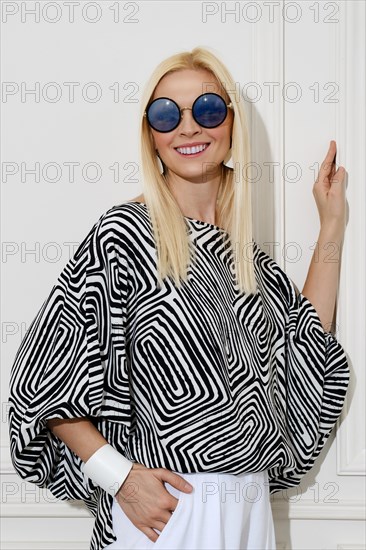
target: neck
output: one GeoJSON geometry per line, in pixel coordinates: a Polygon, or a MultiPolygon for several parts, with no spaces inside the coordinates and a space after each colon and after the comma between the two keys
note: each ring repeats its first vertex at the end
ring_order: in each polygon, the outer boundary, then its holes
{"type": "Polygon", "coordinates": [[[172,194],[177,202],[182,213],[186,216],[213,224],[216,222],[216,209],[218,193],[225,174],[225,167],[221,163],[220,166],[215,174],[210,174],[211,177],[205,176],[191,179],[183,178],[177,174],[168,173],[165,178],[172,194]]]}

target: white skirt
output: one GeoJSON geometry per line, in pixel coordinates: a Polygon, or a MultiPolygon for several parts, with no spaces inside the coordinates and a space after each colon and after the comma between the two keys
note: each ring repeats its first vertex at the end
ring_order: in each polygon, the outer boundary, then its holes
{"type": "Polygon", "coordinates": [[[268,474],[266,470],[261,472],[236,475],[224,473],[185,473],[175,472],[194,486],[192,493],[183,493],[165,481],[165,488],[179,500],[176,509],[162,531],[155,530],[159,536],[155,544],[131,522],[115,499],[112,506],[113,528],[117,537],[116,541],[105,548],[109,550],[145,550],[149,549],[166,550],[276,550],[275,534],[269,493],[268,474]]]}

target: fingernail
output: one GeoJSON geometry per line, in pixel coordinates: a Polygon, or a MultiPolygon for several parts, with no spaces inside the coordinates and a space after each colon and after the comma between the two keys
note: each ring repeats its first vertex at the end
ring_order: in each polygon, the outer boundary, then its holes
{"type": "Polygon", "coordinates": [[[192,490],[193,488],[190,484],[186,483],[184,487],[184,488],[188,490],[192,490]]]}

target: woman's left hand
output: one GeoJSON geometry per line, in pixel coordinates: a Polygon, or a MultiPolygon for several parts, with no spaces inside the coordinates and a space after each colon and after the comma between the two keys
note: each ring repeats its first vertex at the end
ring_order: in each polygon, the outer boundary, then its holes
{"type": "Polygon", "coordinates": [[[319,214],[320,222],[322,228],[329,228],[338,233],[344,233],[347,222],[347,212],[346,189],[345,178],[346,172],[345,168],[341,166],[336,170],[335,158],[336,154],[336,142],[332,139],[327,154],[322,164],[317,178],[313,187],[313,193],[317,206],[319,214]]]}

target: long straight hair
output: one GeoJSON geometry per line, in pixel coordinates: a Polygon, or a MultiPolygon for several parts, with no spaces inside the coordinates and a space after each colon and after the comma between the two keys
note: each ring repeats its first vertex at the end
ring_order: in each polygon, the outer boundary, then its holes
{"type": "Polygon", "coordinates": [[[223,96],[227,103],[232,102],[234,113],[232,132],[232,144],[222,165],[222,177],[218,193],[216,209],[217,217],[216,224],[228,233],[233,252],[234,262],[234,273],[240,292],[252,294],[257,291],[253,262],[252,213],[250,179],[249,169],[250,165],[250,152],[249,135],[242,98],[237,98],[235,92],[235,83],[230,73],[223,63],[205,47],[196,47],[191,51],[178,53],[162,61],[153,72],[144,89],[141,104],[140,147],[139,151],[143,191],[146,205],[149,211],[157,250],[157,268],[160,286],[164,277],[170,277],[179,288],[187,278],[187,267],[194,258],[192,244],[189,239],[186,222],[177,202],[168,187],[164,169],[161,174],[152,134],[144,113],[160,80],[166,75],[173,72],[187,69],[192,70],[207,70],[211,72],[222,89],[223,96]],[[234,169],[224,165],[230,158],[231,153],[234,169]]]}

